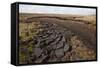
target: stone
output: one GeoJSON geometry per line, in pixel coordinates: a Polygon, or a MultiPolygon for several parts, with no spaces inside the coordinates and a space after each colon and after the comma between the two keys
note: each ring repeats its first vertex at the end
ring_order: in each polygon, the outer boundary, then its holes
{"type": "Polygon", "coordinates": [[[63,47],[63,42],[60,41],[59,44],[56,45],[56,49],[58,49],[62,47],[63,47]]]}
{"type": "Polygon", "coordinates": [[[60,36],[60,41],[59,39],[56,47],[56,49],[60,48],[64,46],[63,42],[64,43],[62,36],[61,38],[60,36]]]}
{"type": "Polygon", "coordinates": [[[34,54],[37,58],[38,57],[41,55],[42,51],[40,48],[34,48],[34,54]]]}
{"type": "Polygon", "coordinates": [[[36,60],[35,63],[40,63],[44,61],[44,60],[49,56],[45,55],[41,57],[36,60]]]}
{"type": "MultiPolygon", "coordinates": [[[[69,45],[67,44],[65,36],[67,36],[63,34],[65,34],[64,28],[62,28],[56,25],[57,24],[52,24],[50,21],[49,23],[47,22],[42,21],[42,24],[41,22],[39,23],[40,25],[39,29],[36,30],[39,30],[39,33],[37,34],[35,39],[32,39],[33,43],[34,47],[35,46],[33,50],[32,56],[30,56],[35,58],[29,58],[34,60],[32,61],[35,63],[50,62],[55,62],[66,61],[65,57],[66,58],[65,56],[64,58],[65,51],[66,53],[69,49],[69,45]]],[[[69,32],[68,37],[70,33],[71,32],[69,32]]]]}
{"type": "Polygon", "coordinates": [[[54,51],[56,52],[55,53],[57,58],[62,58],[60,57],[64,56],[64,52],[63,49],[58,49],[54,51]]]}
{"type": "Polygon", "coordinates": [[[64,52],[67,52],[69,49],[69,45],[65,44],[64,48],[64,52]]]}

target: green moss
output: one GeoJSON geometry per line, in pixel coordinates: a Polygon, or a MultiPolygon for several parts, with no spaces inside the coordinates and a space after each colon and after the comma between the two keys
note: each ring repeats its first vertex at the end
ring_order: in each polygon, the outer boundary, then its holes
{"type": "Polygon", "coordinates": [[[33,52],[33,45],[29,45],[28,50],[29,52],[33,52]]]}
{"type": "Polygon", "coordinates": [[[19,53],[19,61],[20,63],[24,63],[26,59],[26,55],[20,52],[19,53]]]}

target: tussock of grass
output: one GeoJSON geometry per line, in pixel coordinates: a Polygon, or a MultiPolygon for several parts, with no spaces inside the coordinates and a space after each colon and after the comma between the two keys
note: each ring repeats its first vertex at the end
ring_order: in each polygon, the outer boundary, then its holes
{"type": "Polygon", "coordinates": [[[20,41],[19,46],[19,63],[22,64],[26,64],[24,63],[28,60],[25,60],[29,58],[27,57],[31,54],[29,53],[32,53],[35,45],[32,44],[32,41],[29,40],[33,40],[34,37],[38,34],[39,30],[37,30],[37,28],[36,23],[38,22],[26,23],[21,23],[20,21],[19,26],[19,43],[20,41]],[[20,43],[21,43],[21,44],[20,45],[20,43]]]}
{"type": "Polygon", "coordinates": [[[70,59],[71,61],[84,60],[94,60],[96,57],[95,51],[92,50],[85,46],[85,44],[80,40],[79,40],[77,36],[73,36],[70,41],[70,45],[72,46],[72,51],[71,52],[70,59]]]}

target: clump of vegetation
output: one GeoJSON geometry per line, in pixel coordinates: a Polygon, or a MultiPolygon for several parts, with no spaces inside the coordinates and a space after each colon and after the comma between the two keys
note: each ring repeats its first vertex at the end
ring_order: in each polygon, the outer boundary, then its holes
{"type": "Polygon", "coordinates": [[[75,20],[78,21],[79,20],[85,24],[89,25],[89,27],[91,27],[95,28],[96,26],[96,16],[94,15],[89,15],[91,16],[87,15],[89,16],[84,16],[77,18],[76,16],[75,20]]]}
{"type": "Polygon", "coordinates": [[[91,49],[89,49],[80,39],[79,40],[77,36],[73,36],[70,40],[70,44],[72,48],[71,52],[70,53],[70,59],[69,57],[70,61],[86,60],[95,60],[96,56],[95,51],[91,49]]]}
{"type": "Polygon", "coordinates": [[[32,44],[34,37],[36,37],[39,31],[38,29],[37,31],[38,26],[36,26],[36,23],[38,22],[26,23],[20,22],[19,25],[19,63],[21,64],[25,64],[25,62],[26,62],[28,57],[30,54],[31,53],[32,53],[35,46],[34,44],[33,46],[33,42],[32,44]]]}

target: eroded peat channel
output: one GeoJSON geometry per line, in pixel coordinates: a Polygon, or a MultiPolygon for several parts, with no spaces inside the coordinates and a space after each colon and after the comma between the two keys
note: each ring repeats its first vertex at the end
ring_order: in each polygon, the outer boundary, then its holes
{"type": "Polygon", "coordinates": [[[19,58],[20,64],[32,63],[55,62],[71,61],[88,60],[95,60],[96,58],[96,29],[91,27],[85,23],[86,21],[70,19],[66,19],[58,17],[41,16],[39,17],[28,17],[22,20],[22,19],[20,20],[19,27],[19,58]]]}

